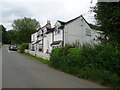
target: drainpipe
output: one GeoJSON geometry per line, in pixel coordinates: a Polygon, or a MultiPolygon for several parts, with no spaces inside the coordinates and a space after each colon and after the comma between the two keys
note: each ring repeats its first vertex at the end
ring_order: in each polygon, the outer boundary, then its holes
{"type": "Polygon", "coordinates": [[[63,29],[63,40],[62,47],[66,46],[63,44],[65,44],[64,39],[64,26],[63,29]]]}
{"type": "MultiPolygon", "coordinates": [[[[42,38],[42,53],[43,51],[44,46],[43,45],[44,41],[44,37],[43,35],[42,38]]],[[[42,29],[42,33],[44,36],[44,33],[42,29]]]]}
{"type": "Polygon", "coordinates": [[[54,41],[54,30],[52,33],[52,44],[54,41]]]}

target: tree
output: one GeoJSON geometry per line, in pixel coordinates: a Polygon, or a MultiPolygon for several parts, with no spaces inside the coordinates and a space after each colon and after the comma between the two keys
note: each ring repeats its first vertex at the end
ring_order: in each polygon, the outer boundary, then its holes
{"type": "Polygon", "coordinates": [[[2,32],[2,36],[1,36],[2,38],[2,42],[3,44],[7,44],[8,42],[8,38],[6,28],[2,25],[0,25],[0,32],[2,32]]]}
{"type": "Polygon", "coordinates": [[[39,22],[35,19],[28,18],[24,17],[23,19],[19,19],[15,20],[14,21],[12,25],[13,29],[18,32],[16,33],[17,35],[18,40],[20,44],[23,43],[29,43],[31,39],[31,34],[35,32],[39,27],[40,29],[40,25],[39,22]]]}
{"type": "Polygon", "coordinates": [[[8,39],[8,43],[10,44],[14,44],[19,43],[17,34],[18,32],[14,30],[9,30],[7,31],[8,39]]]}
{"type": "Polygon", "coordinates": [[[95,17],[97,21],[99,23],[97,24],[101,27],[99,28],[102,32],[103,30],[104,35],[109,37],[109,42],[118,42],[116,43],[120,44],[120,2],[103,2],[105,3],[101,2],[98,2],[95,8],[94,9],[95,14],[96,12],[95,17]]]}

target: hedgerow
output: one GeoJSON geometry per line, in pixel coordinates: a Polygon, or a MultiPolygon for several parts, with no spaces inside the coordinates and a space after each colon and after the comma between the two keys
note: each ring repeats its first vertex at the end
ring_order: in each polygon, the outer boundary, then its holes
{"type": "Polygon", "coordinates": [[[118,47],[109,44],[103,45],[95,45],[85,44],[81,46],[79,47],[81,48],[74,48],[73,45],[68,45],[64,47],[58,48],[56,48],[52,51],[50,60],[51,64],[52,67],[56,68],[68,73],[75,75],[75,76],[84,78],[99,82],[101,84],[102,84],[114,87],[120,89],[120,55],[120,47],[116,46],[118,47]]]}

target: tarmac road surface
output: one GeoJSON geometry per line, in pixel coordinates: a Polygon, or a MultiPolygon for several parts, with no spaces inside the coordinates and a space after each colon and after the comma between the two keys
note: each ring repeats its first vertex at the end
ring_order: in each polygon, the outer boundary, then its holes
{"type": "Polygon", "coordinates": [[[23,55],[15,51],[9,51],[8,46],[9,45],[4,45],[2,49],[2,82],[2,88],[105,88],[105,87],[100,85],[93,82],[82,79],[80,79],[71,75],[65,73],[58,70],[56,70],[44,64],[40,63],[39,63],[32,58],[28,56],[23,55]]]}

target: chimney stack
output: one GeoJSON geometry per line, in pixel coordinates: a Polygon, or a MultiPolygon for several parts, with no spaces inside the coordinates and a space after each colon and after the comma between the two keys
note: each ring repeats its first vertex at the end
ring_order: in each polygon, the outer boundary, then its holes
{"type": "Polygon", "coordinates": [[[50,20],[47,20],[46,28],[47,28],[51,29],[51,25],[50,20]]]}
{"type": "Polygon", "coordinates": [[[47,24],[51,24],[49,19],[48,21],[47,19],[47,24]]]}

